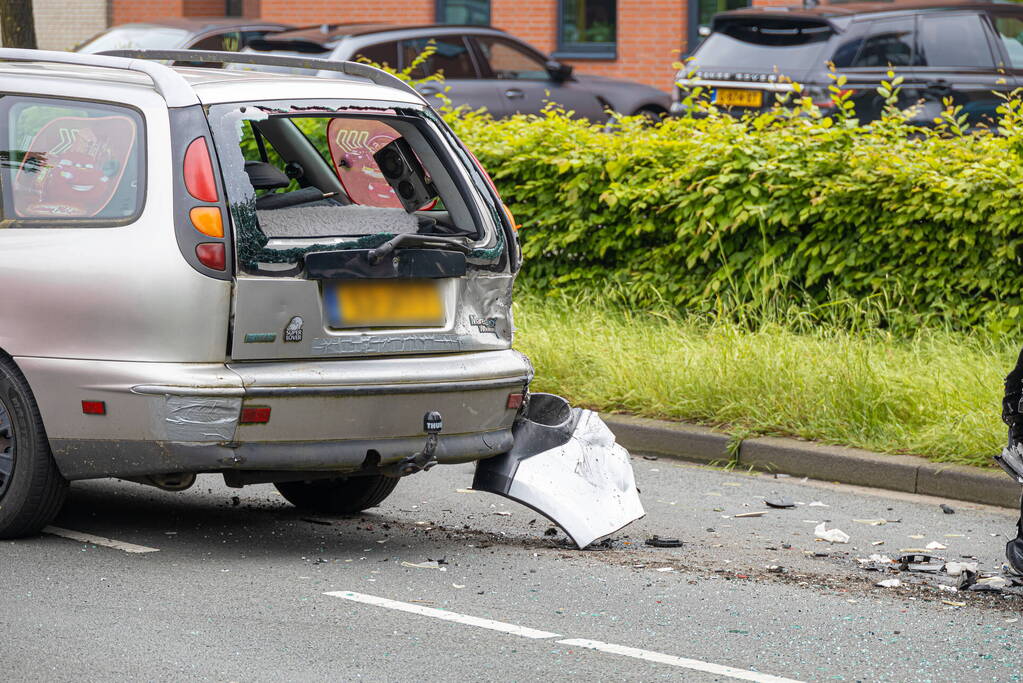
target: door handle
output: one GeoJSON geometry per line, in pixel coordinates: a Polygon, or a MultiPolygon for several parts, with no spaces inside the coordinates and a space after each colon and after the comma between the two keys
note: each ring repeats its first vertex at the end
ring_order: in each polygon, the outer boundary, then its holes
{"type": "Polygon", "coordinates": [[[524,93],[522,90],[515,88],[511,88],[505,91],[505,95],[510,99],[520,99],[524,97],[524,93]]]}

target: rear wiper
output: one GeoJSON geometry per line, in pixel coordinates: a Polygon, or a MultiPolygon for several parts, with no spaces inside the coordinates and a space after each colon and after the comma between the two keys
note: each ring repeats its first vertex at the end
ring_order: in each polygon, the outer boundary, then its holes
{"type": "Polygon", "coordinates": [[[370,263],[375,265],[387,258],[398,248],[402,246],[412,246],[446,248],[468,254],[472,252],[471,248],[463,243],[460,238],[417,234],[418,233],[403,233],[392,238],[378,247],[367,251],[367,258],[370,263]]]}

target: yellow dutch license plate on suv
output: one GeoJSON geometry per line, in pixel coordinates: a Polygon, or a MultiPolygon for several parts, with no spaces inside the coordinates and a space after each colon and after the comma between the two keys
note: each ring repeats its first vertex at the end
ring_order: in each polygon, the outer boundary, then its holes
{"type": "Polygon", "coordinates": [[[324,283],[324,302],[330,326],[334,328],[377,327],[395,327],[442,326],[444,321],[444,308],[438,280],[345,280],[324,283]]]}
{"type": "Polygon", "coordinates": [[[763,98],[763,91],[757,90],[720,88],[716,90],[714,103],[718,105],[725,106],[746,107],[757,108],[762,106],[763,98]]]}

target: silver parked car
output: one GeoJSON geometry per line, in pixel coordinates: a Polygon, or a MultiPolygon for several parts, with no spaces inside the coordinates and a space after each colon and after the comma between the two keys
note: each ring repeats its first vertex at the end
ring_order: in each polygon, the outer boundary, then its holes
{"type": "Polygon", "coordinates": [[[578,543],[587,542],[642,515],[627,458],[598,421],[572,412],[555,396],[537,402],[538,415],[528,413],[529,360],[512,349],[511,293],[520,258],[512,220],[484,171],[416,91],[384,72],[359,63],[323,64],[345,78],[329,79],[166,66],[153,60],[294,64],[297,59],[180,51],[130,51],[132,58],[0,49],[0,407],[0,538],[35,533],[58,512],[70,480],[115,476],[172,490],[186,490],[200,473],[221,473],[229,486],[271,482],[295,505],[342,514],[380,504],[403,476],[447,464],[489,459],[478,487],[521,500],[556,518],[564,513],[578,543]],[[577,484],[583,504],[554,494],[575,471],[587,476],[577,484]],[[557,466],[556,458],[598,459],[585,467],[557,466]],[[596,502],[609,485],[617,505],[596,502]]]}
{"type": "MultiPolygon", "coordinates": [[[[526,43],[503,31],[487,27],[438,25],[416,26],[381,24],[335,24],[280,32],[251,42],[246,50],[283,55],[304,55],[333,60],[368,61],[401,70],[412,65],[413,60],[431,43],[436,49],[433,55],[413,71],[412,76],[418,79],[439,73],[444,75],[444,84],[425,83],[418,86],[419,91],[430,99],[442,92],[457,106],[465,105],[472,109],[483,107],[497,118],[519,113],[538,113],[552,101],[582,117],[595,121],[604,121],[610,110],[625,115],[641,114],[655,120],[667,113],[670,105],[669,95],[651,86],[623,79],[574,74],[571,66],[556,61],[526,43]]],[[[319,75],[330,78],[335,73],[324,70],[319,75]]],[[[236,64],[228,68],[246,68],[236,64]]]]}

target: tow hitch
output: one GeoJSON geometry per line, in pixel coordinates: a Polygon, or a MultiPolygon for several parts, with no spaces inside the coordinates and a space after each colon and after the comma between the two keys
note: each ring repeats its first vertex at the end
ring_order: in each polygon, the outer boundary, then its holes
{"type": "Polygon", "coordinates": [[[437,464],[435,452],[438,442],[438,436],[443,428],[443,421],[440,413],[432,411],[425,414],[423,420],[424,430],[427,434],[427,441],[423,450],[405,458],[397,463],[382,471],[383,475],[398,478],[406,476],[422,471],[427,471],[437,464]]]}
{"type": "Polygon", "coordinates": [[[561,527],[580,549],[617,531],[645,515],[639,496],[628,452],[615,442],[615,436],[595,412],[571,407],[565,399],[552,394],[532,394],[526,410],[513,427],[514,445],[509,453],[479,461],[472,488],[503,496],[528,506],[561,527]]]}

